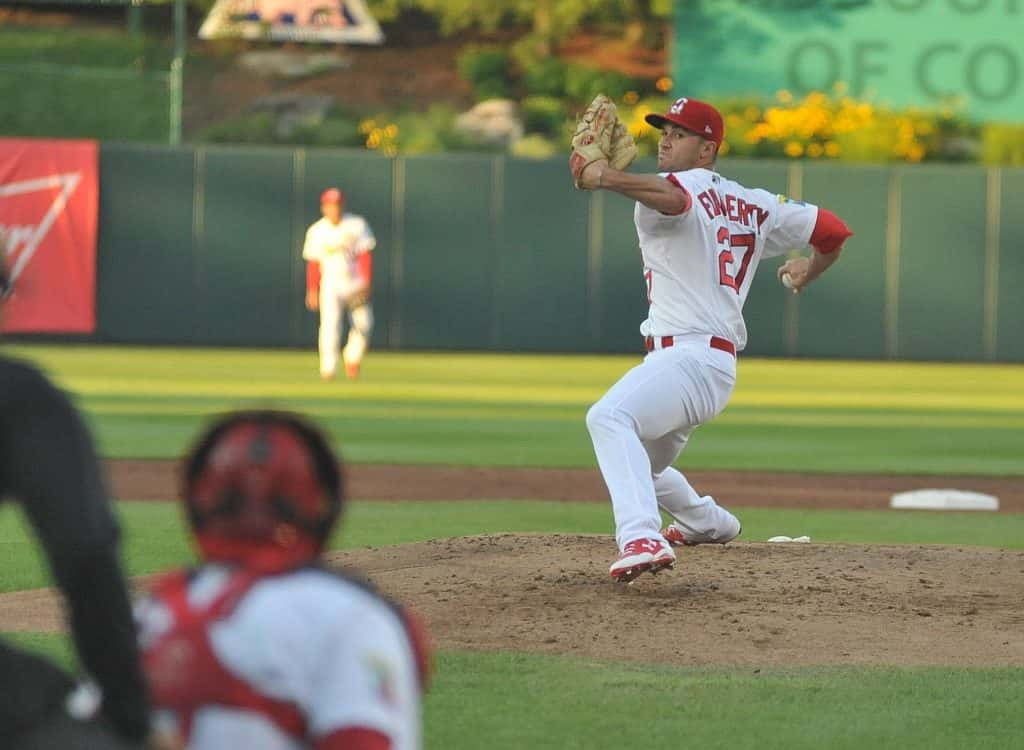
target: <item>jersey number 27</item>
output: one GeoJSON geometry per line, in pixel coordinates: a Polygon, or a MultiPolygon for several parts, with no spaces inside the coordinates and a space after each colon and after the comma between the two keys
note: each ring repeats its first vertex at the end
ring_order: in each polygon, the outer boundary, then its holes
{"type": "Polygon", "coordinates": [[[752,233],[730,234],[727,227],[718,228],[717,237],[717,242],[724,247],[719,254],[718,259],[720,278],[720,284],[730,287],[738,294],[746,276],[749,266],[754,254],[756,236],[752,233]],[[734,276],[730,274],[728,266],[735,263],[734,249],[743,253],[738,272],[734,276]]]}

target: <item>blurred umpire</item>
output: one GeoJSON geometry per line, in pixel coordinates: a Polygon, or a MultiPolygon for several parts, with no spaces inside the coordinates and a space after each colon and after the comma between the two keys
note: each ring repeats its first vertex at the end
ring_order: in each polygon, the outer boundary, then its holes
{"type": "MultiPolygon", "coordinates": [[[[74,642],[81,664],[103,691],[101,707],[89,709],[88,692],[77,689],[71,677],[42,658],[15,650],[0,641],[0,748],[7,750],[113,750],[142,747],[148,733],[148,699],[137,653],[131,607],[118,556],[118,532],[90,434],[65,395],[33,367],[0,356],[0,502],[9,498],[20,502],[43,548],[56,583],[64,596],[74,642]]],[[[12,288],[3,264],[3,248],[0,242],[0,318],[12,288]]]]}

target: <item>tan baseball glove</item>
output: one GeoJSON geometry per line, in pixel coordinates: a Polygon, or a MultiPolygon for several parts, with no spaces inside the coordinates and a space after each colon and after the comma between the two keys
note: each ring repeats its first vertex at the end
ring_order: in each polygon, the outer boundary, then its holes
{"type": "Polygon", "coordinates": [[[612,100],[603,94],[599,94],[578,119],[576,130],[572,139],[572,152],[569,162],[571,172],[577,189],[582,189],[581,178],[585,168],[596,161],[605,160],[615,169],[624,169],[637,157],[637,148],[632,136],[624,125],[618,121],[616,106],[612,100]]]}

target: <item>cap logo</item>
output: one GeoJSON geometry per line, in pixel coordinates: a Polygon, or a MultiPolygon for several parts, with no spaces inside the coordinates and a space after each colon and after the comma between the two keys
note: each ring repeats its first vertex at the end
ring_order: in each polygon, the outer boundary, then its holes
{"type": "Polygon", "coordinates": [[[675,101],[670,108],[669,112],[676,115],[680,114],[688,100],[687,98],[680,98],[675,101]]]}
{"type": "Polygon", "coordinates": [[[712,127],[711,129],[710,125],[705,125],[704,131],[708,134],[713,134],[712,127]]]}

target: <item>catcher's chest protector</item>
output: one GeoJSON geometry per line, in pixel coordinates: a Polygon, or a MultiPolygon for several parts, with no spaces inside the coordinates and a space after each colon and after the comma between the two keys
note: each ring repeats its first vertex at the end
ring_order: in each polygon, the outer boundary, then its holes
{"type": "Polygon", "coordinates": [[[204,706],[213,705],[234,708],[262,715],[286,734],[300,740],[306,736],[306,718],[296,705],[265,696],[231,673],[220,662],[209,639],[209,630],[212,624],[229,616],[250,588],[261,579],[257,575],[241,571],[233,574],[220,593],[209,604],[196,608],[188,600],[189,573],[183,570],[170,576],[158,585],[153,596],[170,613],[172,620],[169,628],[143,647],[143,663],[149,682],[155,707],[176,712],[182,737],[189,738],[195,712],[204,706]]]}

